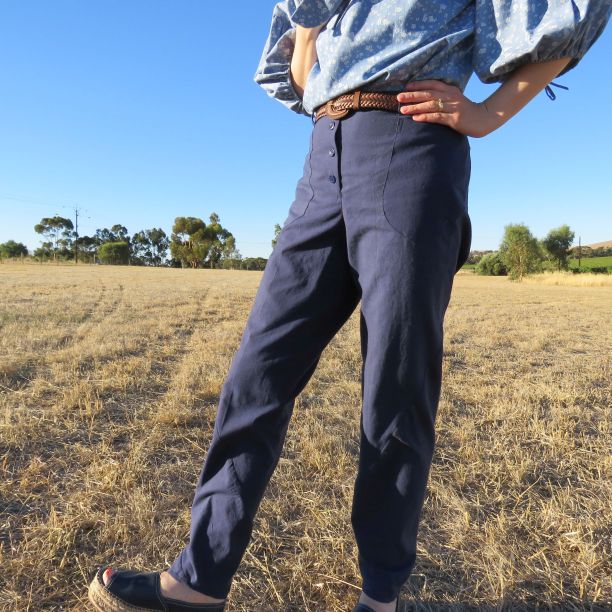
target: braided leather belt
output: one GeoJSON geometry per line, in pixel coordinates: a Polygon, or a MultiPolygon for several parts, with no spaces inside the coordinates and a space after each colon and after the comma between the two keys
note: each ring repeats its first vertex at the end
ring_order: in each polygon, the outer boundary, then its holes
{"type": "Polygon", "coordinates": [[[393,93],[377,92],[369,92],[358,90],[344,94],[331,99],[324,104],[318,107],[313,113],[313,124],[322,117],[326,115],[333,119],[338,119],[344,117],[352,110],[369,109],[378,109],[399,112],[401,104],[396,98],[398,92],[393,93]]]}

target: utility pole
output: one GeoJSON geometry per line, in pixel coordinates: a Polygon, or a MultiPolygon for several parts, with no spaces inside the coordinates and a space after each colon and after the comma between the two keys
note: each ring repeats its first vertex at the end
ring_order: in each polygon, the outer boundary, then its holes
{"type": "Polygon", "coordinates": [[[78,263],[78,220],[79,210],[78,205],[75,205],[74,211],[75,217],[75,234],[74,247],[75,265],[79,264],[78,263]]]}
{"type": "Polygon", "coordinates": [[[578,267],[580,270],[581,260],[581,239],[579,235],[578,257],[578,267]]]}

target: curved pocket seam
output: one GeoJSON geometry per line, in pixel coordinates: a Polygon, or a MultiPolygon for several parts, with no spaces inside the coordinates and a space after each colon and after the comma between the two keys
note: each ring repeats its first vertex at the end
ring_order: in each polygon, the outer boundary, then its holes
{"type": "Polygon", "coordinates": [[[314,189],[312,185],[312,157],[313,149],[314,131],[314,127],[311,133],[310,148],[308,156],[308,169],[309,173],[308,178],[308,184],[311,192],[310,197],[307,202],[302,212],[298,214],[295,218],[289,221],[285,224],[285,228],[290,225],[305,215],[314,197],[314,189]]]}
{"type": "Polygon", "coordinates": [[[395,155],[396,145],[398,134],[400,130],[401,120],[401,116],[398,112],[394,137],[391,152],[388,163],[381,195],[381,211],[388,225],[396,232],[402,235],[406,235],[393,225],[387,215],[384,204],[385,202],[385,192],[392,162],[395,155]]]}

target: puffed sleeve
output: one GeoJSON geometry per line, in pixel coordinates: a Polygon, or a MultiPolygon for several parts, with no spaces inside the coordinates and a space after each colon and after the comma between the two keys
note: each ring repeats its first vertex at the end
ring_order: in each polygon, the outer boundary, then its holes
{"type": "Polygon", "coordinates": [[[612,0],[475,0],[475,27],[473,57],[473,69],[482,83],[502,82],[513,70],[525,64],[540,62],[568,57],[573,57],[557,76],[562,76],[577,65],[604,30],[612,10],[612,0]]]}
{"type": "Polygon", "coordinates": [[[269,33],[264,45],[260,60],[254,76],[254,81],[261,86],[268,95],[277,100],[287,108],[297,113],[310,116],[303,106],[302,100],[291,83],[290,68],[295,42],[295,28],[290,19],[288,0],[275,4],[273,11],[269,33]]]}

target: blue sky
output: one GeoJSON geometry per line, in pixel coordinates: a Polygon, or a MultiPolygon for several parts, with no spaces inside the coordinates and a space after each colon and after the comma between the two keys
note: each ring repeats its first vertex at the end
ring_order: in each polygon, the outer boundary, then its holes
{"type": "MultiPolygon", "coordinates": [[[[41,239],[32,228],[44,216],[70,216],[75,204],[81,208],[80,234],[121,222],[131,233],[156,226],[170,232],[175,216],[197,216],[206,220],[213,210],[232,233],[243,256],[269,257],[275,223],[283,224],[301,174],[312,125],[309,118],[289,111],[254,83],[253,77],[268,31],[274,2],[236,1],[231,15],[227,4],[200,0],[1,0],[0,13],[0,243],[12,238],[35,248],[41,239]]],[[[612,97],[612,34],[609,26],[577,67],[555,81],[570,89],[552,88],[558,98],[552,102],[543,91],[500,129],[481,139],[471,138],[472,166],[469,206],[473,229],[472,249],[497,249],[506,223],[526,223],[538,238],[553,228],[567,222],[585,244],[612,239],[611,127],[607,103],[612,97]]],[[[498,85],[483,85],[473,74],[464,94],[478,102],[492,93],[498,85]]]]}

